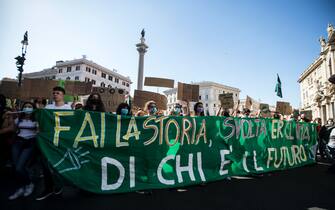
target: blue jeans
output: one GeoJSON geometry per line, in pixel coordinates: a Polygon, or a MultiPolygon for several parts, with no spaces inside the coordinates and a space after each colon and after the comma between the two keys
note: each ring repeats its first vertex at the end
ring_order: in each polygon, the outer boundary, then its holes
{"type": "Polygon", "coordinates": [[[22,187],[30,183],[31,183],[31,179],[27,170],[26,169],[27,162],[31,159],[33,152],[34,145],[35,141],[35,138],[31,139],[23,139],[19,137],[18,137],[15,142],[12,146],[12,158],[15,168],[15,177],[17,181],[18,187],[22,187]]]}

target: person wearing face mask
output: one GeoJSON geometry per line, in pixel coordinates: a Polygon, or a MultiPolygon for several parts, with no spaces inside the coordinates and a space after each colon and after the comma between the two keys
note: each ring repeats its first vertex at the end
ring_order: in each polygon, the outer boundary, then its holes
{"type": "Polygon", "coordinates": [[[203,105],[202,102],[197,102],[194,106],[194,110],[195,116],[205,116],[204,111],[203,105]]]}
{"type": "Polygon", "coordinates": [[[174,108],[173,109],[173,111],[172,109],[169,115],[174,116],[183,116],[182,107],[179,103],[175,104],[174,108]]]}
{"type": "MultiPolygon", "coordinates": [[[[153,116],[158,115],[158,111],[155,100],[154,102],[153,100],[146,102],[143,111],[140,109],[136,115],[139,116],[153,116]]],[[[136,193],[141,194],[147,195],[151,195],[152,194],[152,190],[138,190],[140,191],[136,191],[136,193]]]]}
{"type": "Polygon", "coordinates": [[[118,115],[127,116],[132,116],[132,114],[130,106],[126,103],[123,103],[119,104],[119,105],[116,111],[117,116],[118,115]]]}
{"type": "Polygon", "coordinates": [[[86,104],[83,109],[89,111],[105,112],[105,108],[100,95],[99,93],[92,93],[88,98],[86,104]]]}
{"type": "Polygon", "coordinates": [[[14,163],[15,167],[15,174],[17,189],[12,195],[8,197],[9,200],[13,200],[17,198],[22,196],[27,197],[33,192],[34,186],[27,170],[26,171],[26,166],[27,162],[31,159],[33,153],[34,145],[36,140],[37,130],[38,125],[34,118],[33,111],[35,107],[33,103],[29,102],[25,102],[22,107],[19,117],[15,120],[15,124],[17,131],[17,137],[15,142],[12,147],[12,159],[14,163]]]}
{"type": "Polygon", "coordinates": [[[156,102],[154,101],[149,101],[145,104],[144,111],[148,114],[146,115],[152,116],[157,115],[158,111],[156,104],[156,102]]]}

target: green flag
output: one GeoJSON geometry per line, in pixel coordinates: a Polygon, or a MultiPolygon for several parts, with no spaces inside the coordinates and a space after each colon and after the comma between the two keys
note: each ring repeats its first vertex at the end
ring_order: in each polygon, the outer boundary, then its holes
{"type": "Polygon", "coordinates": [[[59,80],[58,82],[58,86],[59,86],[65,89],[65,80],[59,80]]]}
{"type": "MultiPolygon", "coordinates": [[[[73,102],[75,98],[73,97],[75,96],[65,94],[64,97],[64,101],[67,102],[73,102]]],[[[59,86],[65,89],[65,85],[66,81],[64,80],[59,80],[58,82],[58,86],[59,86]]]]}
{"type": "Polygon", "coordinates": [[[282,92],[281,85],[281,81],[278,74],[277,75],[277,82],[276,86],[275,91],[276,92],[278,97],[282,98],[282,92]]]}

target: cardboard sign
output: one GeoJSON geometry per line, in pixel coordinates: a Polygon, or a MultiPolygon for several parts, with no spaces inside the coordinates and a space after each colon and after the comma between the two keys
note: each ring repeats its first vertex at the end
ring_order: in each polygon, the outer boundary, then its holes
{"type": "Polygon", "coordinates": [[[246,97],[245,108],[246,108],[250,110],[252,106],[253,102],[252,104],[252,98],[248,96],[246,97]]]}
{"type": "MultiPolygon", "coordinates": [[[[22,86],[18,87],[17,81],[2,81],[0,88],[0,93],[4,95],[9,98],[17,98],[25,100],[35,98],[52,98],[52,89],[59,84],[57,80],[32,79],[26,78],[22,82],[22,86]]],[[[91,93],[92,83],[88,83],[77,81],[66,81],[65,84],[66,95],[87,95],[91,93]]]]}
{"type": "Polygon", "coordinates": [[[270,112],[269,105],[270,104],[265,104],[261,103],[259,107],[260,111],[263,112],[270,112]]]}
{"type": "Polygon", "coordinates": [[[122,89],[113,88],[99,87],[93,87],[92,92],[93,93],[99,93],[104,104],[107,113],[108,112],[115,112],[120,103],[124,102],[125,100],[125,91],[122,89]]]}
{"type": "Polygon", "coordinates": [[[18,83],[13,81],[2,81],[0,87],[0,94],[3,94],[5,97],[13,99],[17,98],[21,98],[20,92],[18,87],[18,83]]]}
{"type": "Polygon", "coordinates": [[[291,107],[289,102],[283,102],[277,101],[276,108],[276,112],[280,112],[278,113],[285,115],[290,115],[292,112],[292,107],[291,107]]]}
{"type": "Polygon", "coordinates": [[[311,120],[313,120],[312,111],[310,110],[304,110],[306,111],[301,111],[300,114],[304,114],[306,119],[311,120]]]}
{"type": "Polygon", "coordinates": [[[53,80],[31,79],[29,79],[25,78],[22,82],[22,86],[18,88],[18,84],[17,81],[2,81],[2,83],[0,87],[0,92],[9,98],[17,98],[25,100],[33,98],[39,98],[37,97],[46,98],[51,98],[52,96],[52,88],[56,86],[57,86],[57,81],[53,80]]]}
{"type": "Polygon", "coordinates": [[[234,108],[234,106],[233,93],[224,93],[226,94],[221,94],[219,95],[219,99],[221,103],[221,108],[226,109],[234,108]]]}
{"type": "Polygon", "coordinates": [[[146,77],[145,80],[144,85],[147,86],[166,87],[169,88],[174,88],[174,80],[162,78],[150,77],[146,77]]]}
{"type": "Polygon", "coordinates": [[[88,82],[72,81],[65,81],[65,86],[66,94],[69,95],[89,95],[91,93],[92,89],[92,82],[88,82]]]}
{"type": "Polygon", "coordinates": [[[182,83],[178,82],[178,89],[177,98],[178,100],[187,101],[195,101],[195,102],[199,101],[199,85],[195,85],[182,83]]]}
{"type": "Polygon", "coordinates": [[[293,109],[291,105],[289,105],[286,110],[287,115],[291,115],[293,113],[293,109]]]}
{"type": "Polygon", "coordinates": [[[148,91],[136,90],[135,89],[134,96],[134,106],[136,106],[143,109],[145,105],[145,103],[152,100],[156,102],[157,108],[160,110],[166,110],[167,108],[167,99],[164,95],[148,91]]]}

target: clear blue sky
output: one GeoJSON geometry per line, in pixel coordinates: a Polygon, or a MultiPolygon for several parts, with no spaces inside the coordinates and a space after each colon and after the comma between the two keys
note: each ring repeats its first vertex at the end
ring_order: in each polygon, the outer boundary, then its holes
{"type": "Polygon", "coordinates": [[[14,57],[19,56],[24,31],[29,30],[29,43],[26,63],[24,68],[26,73],[41,70],[55,65],[55,61],[79,58],[84,54],[91,60],[111,69],[116,68],[119,73],[132,77],[132,89],[136,88],[138,61],[138,53],[134,45],[139,42],[141,28],[146,28],[146,41],[149,46],[145,59],[145,76],[152,76],[169,78],[187,83],[193,81],[213,81],[242,89],[241,98],[247,95],[273,105],[279,98],[274,95],[277,72],[282,80],[283,99],[298,108],[300,101],[298,77],[318,55],[320,51],[318,39],[321,35],[327,37],[326,28],[328,23],[335,23],[335,2],[330,0],[308,0],[304,1],[284,0],[280,1],[196,0],[127,1],[73,0],[32,0],[28,1],[8,0],[0,0],[0,79],[7,77],[15,78],[17,74],[14,57]]]}

